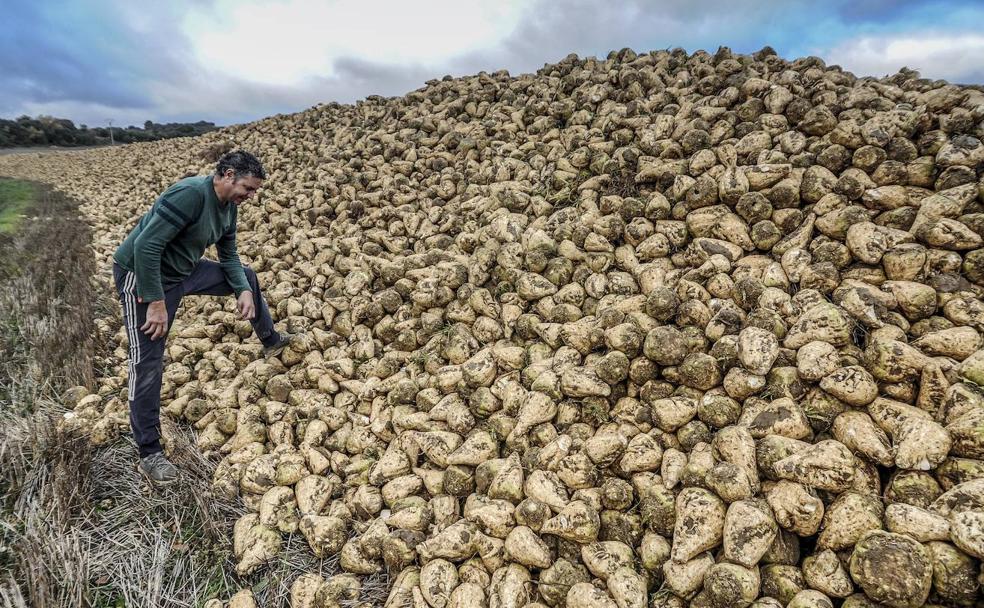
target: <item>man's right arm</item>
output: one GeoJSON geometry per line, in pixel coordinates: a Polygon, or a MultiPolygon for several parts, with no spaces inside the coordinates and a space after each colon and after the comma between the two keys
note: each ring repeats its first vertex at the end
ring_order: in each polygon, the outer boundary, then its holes
{"type": "Polygon", "coordinates": [[[202,204],[200,194],[191,188],[183,188],[164,193],[155,204],[148,223],[134,242],[134,268],[137,296],[145,303],[163,300],[164,296],[160,273],[161,257],[165,246],[187,226],[198,213],[197,207],[202,204]]]}

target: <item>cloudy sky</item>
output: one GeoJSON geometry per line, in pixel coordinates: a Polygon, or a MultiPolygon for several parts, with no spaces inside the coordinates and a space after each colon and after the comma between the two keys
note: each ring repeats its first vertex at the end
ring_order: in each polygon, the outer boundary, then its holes
{"type": "Polygon", "coordinates": [[[984,83],[984,3],[979,0],[900,1],[886,0],[649,0],[171,0],[164,2],[125,0],[0,0],[0,118],[48,114],[95,126],[111,118],[115,125],[204,120],[226,125],[301,110],[324,101],[350,102],[371,94],[400,95],[419,87],[428,79],[504,68],[515,74],[532,71],[572,53],[604,57],[610,50],[628,47],[640,52],[673,47],[710,50],[725,45],[739,52],[752,52],[768,44],[787,59],[814,54],[861,75],[886,75],[906,65],[925,76],[965,83],[984,83]]]}

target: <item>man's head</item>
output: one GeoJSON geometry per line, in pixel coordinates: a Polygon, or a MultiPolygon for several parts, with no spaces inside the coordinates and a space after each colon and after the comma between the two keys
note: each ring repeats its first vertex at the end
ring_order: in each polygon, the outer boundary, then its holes
{"type": "Polygon", "coordinates": [[[219,159],[213,181],[217,196],[224,202],[232,202],[238,205],[252,196],[261,186],[266,174],[259,160],[251,154],[243,150],[237,150],[224,155],[219,159]]]}

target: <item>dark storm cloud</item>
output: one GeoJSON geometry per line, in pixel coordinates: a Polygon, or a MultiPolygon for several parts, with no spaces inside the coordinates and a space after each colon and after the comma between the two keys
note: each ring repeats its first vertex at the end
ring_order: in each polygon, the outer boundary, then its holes
{"type": "Polygon", "coordinates": [[[83,24],[75,28],[54,18],[49,4],[31,2],[14,2],[4,6],[2,24],[0,28],[0,110],[26,100],[41,102],[72,100],[123,106],[149,106],[150,100],[140,91],[127,86],[126,81],[113,77],[119,74],[117,65],[108,63],[104,54],[87,47],[92,34],[110,34],[103,30],[103,24],[83,24]]]}
{"type": "Polygon", "coordinates": [[[324,79],[323,84],[331,87],[349,91],[348,96],[358,95],[357,91],[367,87],[383,95],[393,95],[412,90],[422,85],[425,80],[438,76],[426,68],[419,66],[401,66],[375,63],[354,57],[343,57],[332,63],[335,76],[329,79],[324,79]]]}
{"type": "Polygon", "coordinates": [[[49,104],[58,107],[74,104],[128,110],[142,110],[153,119],[157,103],[147,85],[156,79],[190,80],[193,66],[187,56],[189,44],[178,26],[179,14],[168,6],[130,6],[126,10],[139,11],[140,18],[137,24],[127,21],[134,13],[122,12],[110,1],[77,2],[69,0],[51,2],[16,2],[5,4],[0,29],[0,117],[10,117],[18,108],[49,104]]]}
{"type": "Polygon", "coordinates": [[[303,86],[279,86],[247,81],[216,75],[196,91],[196,99],[188,101],[196,105],[195,111],[174,113],[170,119],[182,121],[213,120],[221,124],[235,124],[282,112],[296,112],[323,102],[336,101],[348,104],[370,95],[392,96],[404,94],[421,86],[426,80],[440,76],[424,66],[397,66],[367,61],[354,57],[343,57],[333,62],[332,75],[312,77],[306,80],[303,86]]]}

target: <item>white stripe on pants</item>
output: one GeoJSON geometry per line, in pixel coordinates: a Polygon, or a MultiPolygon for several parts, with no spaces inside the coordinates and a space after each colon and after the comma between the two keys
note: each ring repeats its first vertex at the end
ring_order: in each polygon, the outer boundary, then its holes
{"type": "Polygon", "coordinates": [[[136,365],[140,360],[140,342],[138,333],[135,289],[135,274],[128,271],[124,280],[123,291],[127,319],[125,319],[129,345],[128,386],[128,400],[132,401],[135,395],[136,379],[136,365]]]}

